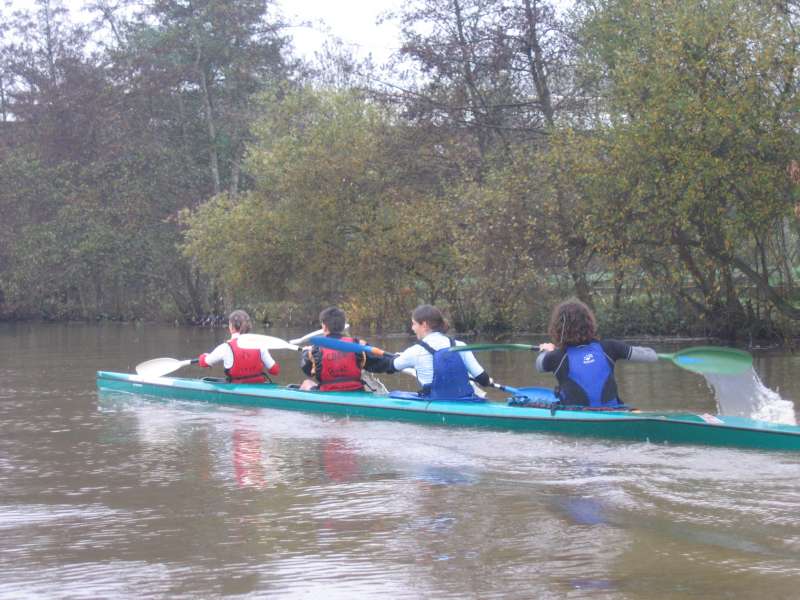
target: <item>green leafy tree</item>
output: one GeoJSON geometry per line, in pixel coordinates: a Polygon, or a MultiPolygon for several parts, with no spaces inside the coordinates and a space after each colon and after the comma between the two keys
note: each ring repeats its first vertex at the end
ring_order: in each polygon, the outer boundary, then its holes
{"type": "Polygon", "coordinates": [[[596,185],[596,194],[584,197],[584,208],[590,216],[591,240],[604,254],[637,256],[637,263],[659,279],[663,288],[680,295],[704,317],[711,331],[731,337],[755,318],[752,301],[759,299],[795,320],[800,314],[783,283],[787,281],[784,261],[780,260],[781,236],[796,197],[785,171],[792,156],[796,156],[798,35],[786,2],[736,2],[729,0],[702,2],[616,0],[586,3],[592,10],[585,29],[588,64],[607,75],[607,126],[593,130],[599,138],[597,169],[587,175],[596,185]]]}
{"type": "Polygon", "coordinates": [[[206,163],[206,176],[213,194],[218,194],[224,189],[235,195],[241,187],[240,169],[250,121],[254,118],[254,99],[257,93],[288,77],[292,67],[283,57],[288,41],[280,34],[284,24],[277,17],[272,0],[191,0],[187,2],[174,0],[157,0],[139,10],[134,19],[120,22],[114,11],[102,2],[98,7],[104,19],[116,34],[115,51],[121,66],[127,68],[127,75],[154,84],[159,95],[172,92],[176,103],[170,121],[180,114],[184,134],[191,135],[193,143],[202,148],[206,163]]]}
{"type": "Polygon", "coordinates": [[[307,88],[265,99],[265,116],[254,129],[256,140],[248,154],[248,171],[255,182],[255,190],[236,199],[221,195],[187,216],[186,252],[227,288],[277,306],[287,302],[302,309],[303,318],[312,319],[322,305],[341,303],[349,309],[353,319],[380,327],[390,323],[405,324],[407,312],[420,297],[432,300],[445,297],[454,259],[450,224],[438,196],[425,184],[424,159],[407,160],[408,148],[400,146],[411,142],[390,114],[353,92],[323,92],[307,88]]]}

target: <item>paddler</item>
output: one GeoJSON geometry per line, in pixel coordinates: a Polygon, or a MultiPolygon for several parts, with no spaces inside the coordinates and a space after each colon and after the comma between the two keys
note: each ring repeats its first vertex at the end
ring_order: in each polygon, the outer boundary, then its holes
{"type": "Polygon", "coordinates": [[[411,316],[411,327],[418,341],[393,359],[387,369],[389,373],[410,368],[415,369],[417,378],[421,387],[420,394],[435,399],[477,399],[470,383],[470,379],[483,386],[491,386],[492,380],[471,352],[449,352],[449,347],[465,344],[446,335],[449,326],[441,310],[431,305],[421,305],[414,309],[411,316]]]}
{"type": "Polygon", "coordinates": [[[637,362],[657,362],[658,358],[656,351],[650,347],[632,346],[617,340],[598,340],[596,317],[586,304],[574,297],[559,304],[552,310],[547,333],[553,342],[540,344],[536,365],[537,372],[553,372],[558,382],[555,391],[563,405],[605,408],[625,407],[620,399],[614,375],[615,361],[622,359],[637,362]]]}
{"type": "Polygon", "coordinates": [[[231,383],[263,383],[269,380],[269,375],[277,376],[280,371],[280,366],[272,357],[267,349],[245,349],[238,346],[237,339],[239,335],[250,332],[252,328],[252,322],[247,312],[243,310],[234,310],[228,317],[228,326],[231,338],[227,341],[219,345],[211,352],[201,354],[198,358],[199,366],[208,368],[222,361],[227,381],[231,383]]]}
{"type": "MultiPolygon", "coordinates": [[[[385,369],[385,362],[380,358],[369,356],[365,353],[344,352],[314,345],[304,348],[300,360],[300,368],[307,377],[299,387],[303,390],[336,391],[359,391],[364,389],[364,382],[362,378],[362,370],[382,373],[385,369]]],[[[324,336],[341,340],[347,342],[365,344],[363,340],[344,336],[343,332],[347,322],[345,312],[337,306],[331,306],[321,311],[319,318],[324,336]]]]}

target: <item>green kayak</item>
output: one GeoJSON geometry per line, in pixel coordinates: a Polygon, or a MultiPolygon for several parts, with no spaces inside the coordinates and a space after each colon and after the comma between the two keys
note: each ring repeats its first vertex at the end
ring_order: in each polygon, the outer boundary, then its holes
{"type": "MultiPolygon", "coordinates": [[[[313,392],[272,384],[235,384],[197,379],[146,376],[100,371],[96,375],[98,390],[215,403],[329,413],[346,416],[406,421],[425,424],[550,433],[572,436],[585,436],[657,443],[693,444],[791,451],[800,451],[800,427],[759,421],[741,417],[717,416],[705,414],[622,411],[572,410],[510,405],[498,402],[430,401],[407,397],[395,397],[364,392],[313,392]]],[[[553,401],[553,391],[543,388],[523,388],[527,400],[539,401],[543,404],[553,401]]]]}

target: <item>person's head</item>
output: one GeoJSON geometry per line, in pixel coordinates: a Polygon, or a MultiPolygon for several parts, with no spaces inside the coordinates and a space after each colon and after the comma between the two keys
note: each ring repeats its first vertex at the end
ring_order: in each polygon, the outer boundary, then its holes
{"type": "Polygon", "coordinates": [[[595,315],[587,305],[576,298],[571,298],[556,306],[551,313],[548,329],[548,334],[555,345],[561,348],[588,343],[597,338],[597,327],[595,315]]]}
{"type": "Polygon", "coordinates": [[[229,315],[228,322],[231,333],[248,333],[252,328],[252,322],[248,314],[243,310],[235,310],[229,315]]]}
{"type": "Polygon", "coordinates": [[[444,333],[448,330],[449,326],[442,313],[439,309],[431,305],[419,305],[412,313],[412,329],[419,339],[422,339],[424,336],[433,331],[444,333]]]}
{"type": "Polygon", "coordinates": [[[322,310],[319,316],[320,323],[327,329],[329,333],[336,334],[341,334],[344,330],[346,323],[346,315],[344,311],[336,306],[332,306],[322,310]]]}

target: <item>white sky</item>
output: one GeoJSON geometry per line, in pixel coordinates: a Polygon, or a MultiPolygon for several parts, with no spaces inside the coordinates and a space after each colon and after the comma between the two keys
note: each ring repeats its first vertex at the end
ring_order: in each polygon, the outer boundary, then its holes
{"type": "MultiPolygon", "coordinates": [[[[355,57],[363,59],[372,54],[373,62],[379,65],[386,62],[390,55],[400,48],[400,34],[396,21],[389,21],[380,25],[375,24],[379,15],[387,11],[396,10],[408,3],[408,0],[275,0],[277,7],[291,26],[288,32],[293,40],[295,49],[299,55],[312,58],[317,50],[321,49],[326,40],[340,38],[355,57]]],[[[88,0],[63,0],[75,19],[80,19],[83,5],[88,4],[88,0]]],[[[27,0],[10,0],[11,5],[25,5],[27,0]]],[[[563,6],[571,4],[571,0],[558,0],[555,4],[563,6]]]]}
{"type": "Polygon", "coordinates": [[[405,4],[403,0],[276,0],[286,20],[294,26],[288,31],[294,41],[294,45],[298,53],[310,58],[323,44],[326,38],[339,37],[357,58],[365,58],[371,53],[376,64],[384,63],[392,53],[399,49],[399,31],[395,22],[388,22],[377,26],[376,21],[380,14],[389,10],[395,10],[405,4]],[[303,21],[312,21],[311,26],[298,26],[303,21]]]}
{"type": "MultiPolygon", "coordinates": [[[[376,24],[377,17],[386,11],[395,10],[407,4],[409,0],[275,0],[277,6],[291,27],[288,32],[299,55],[312,58],[315,52],[321,48],[326,39],[340,38],[355,57],[363,59],[372,54],[374,64],[384,64],[391,54],[399,49],[399,30],[395,21],[389,21],[380,25],[376,24]],[[309,25],[300,25],[306,21],[309,25]]],[[[63,0],[75,19],[81,19],[81,8],[87,4],[87,0],[63,0]]],[[[25,5],[27,0],[10,0],[11,5],[25,5]]],[[[563,6],[570,4],[572,0],[560,0],[555,3],[563,6]]]]}
{"type": "MultiPolygon", "coordinates": [[[[391,54],[399,48],[399,29],[392,21],[377,26],[376,21],[381,13],[399,8],[406,0],[275,0],[278,8],[291,27],[288,31],[298,55],[312,58],[315,52],[321,48],[326,39],[340,38],[355,57],[364,59],[371,53],[376,64],[384,63],[391,54]]],[[[63,0],[70,11],[73,19],[80,20],[87,15],[81,9],[90,2],[86,0],[63,0]]],[[[11,5],[22,6],[28,4],[25,0],[11,0],[11,5]]]]}

